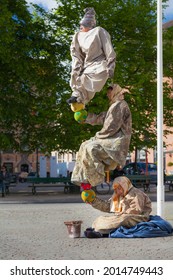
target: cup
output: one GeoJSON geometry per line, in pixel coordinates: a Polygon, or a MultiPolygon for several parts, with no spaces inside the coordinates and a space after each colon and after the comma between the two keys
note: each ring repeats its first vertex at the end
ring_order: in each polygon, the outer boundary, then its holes
{"type": "Polygon", "coordinates": [[[72,238],[79,238],[81,235],[81,227],[82,221],[78,220],[80,221],[65,221],[64,223],[67,227],[69,237],[72,238]]]}

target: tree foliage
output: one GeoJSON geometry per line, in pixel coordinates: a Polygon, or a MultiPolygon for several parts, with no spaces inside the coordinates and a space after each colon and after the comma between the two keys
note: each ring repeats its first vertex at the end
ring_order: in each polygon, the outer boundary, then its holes
{"type": "MultiPolygon", "coordinates": [[[[114,82],[119,84],[123,87],[129,87],[132,94],[125,97],[128,102],[133,116],[133,130],[131,142],[131,151],[136,147],[141,148],[145,146],[153,148],[156,144],[156,106],[157,104],[156,99],[157,95],[156,84],[156,22],[156,11],[157,1],[141,0],[124,1],[120,0],[112,0],[108,1],[104,0],[90,1],[77,0],[69,1],[63,0],[55,13],[56,19],[57,33],[62,34],[62,41],[65,47],[69,48],[72,35],[75,31],[79,29],[79,22],[83,15],[83,8],[93,6],[97,13],[97,24],[103,27],[110,33],[115,51],[117,55],[117,59],[114,82]]],[[[102,111],[105,106],[105,89],[96,95],[89,105],[89,111],[97,112],[102,111]]],[[[166,94],[164,99],[165,103],[164,112],[165,120],[170,114],[169,102],[170,98],[166,94]]],[[[85,138],[90,137],[98,128],[91,129],[87,127],[85,138]]],[[[68,55],[67,59],[71,59],[68,55]]]]}
{"type": "MultiPolygon", "coordinates": [[[[164,101],[165,121],[164,119],[165,124],[169,127],[172,127],[173,119],[173,102],[171,99],[170,101],[171,93],[173,90],[173,25],[172,27],[165,29],[163,33],[163,68],[164,76],[169,78],[169,80],[164,82],[164,101]],[[171,110],[167,110],[168,107],[171,110]]],[[[166,133],[170,133],[169,129],[166,133]]]]}
{"type": "Polygon", "coordinates": [[[32,150],[40,146],[47,148],[47,142],[49,147],[54,147],[55,137],[58,133],[59,129],[57,125],[57,92],[63,85],[61,76],[65,71],[61,61],[60,55],[64,46],[58,43],[51,32],[52,28],[49,24],[49,18],[47,12],[34,5],[32,15],[24,0],[6,1],[1,2],[0,31],[0,97],[0,143],[1,149],[32,150]]]}
{"type": "MultiPolygon", "coordinates": [[[[1,149],[11,148],[18,150],[27,150],[31,151],[38,147],[44,151],[50,151],[54,149],[61,151],[76,151],[83,140],[91,138],[99,128],[88,125],[80,125],[74,121],[73,114],[65,101],[72,94],[69,84],[71,67],[70,46],[72,36],[79,27],[79,22],[83,15],[83,9],[91,6],[95,8],[97,15],[97,24],[103,27],[110,33],[117,58],[114,81],[124,87],[129,87],[131,92],[126,98],[131,110],[133,119],[133,131],[131,143],[131,151],[135,147],[142,148],[143,146],[154,147],[156,143],[156,30],[156,1],[144,0],[97,0],[93,1],[89,0],[57,0],[59,5],[57,9],[47,12],[35,5],[31,13],[24,0],[6,0],[1,4],[0,29],[0,75],[0,145],[1,149]]],[[[87,109],[91,112],[98,113],[107,109],[108,105],[106,95],[106,85],[102,92],[98,93],[89,104],[87,109]]],[[[171,114],[169,93],[164,95],[164,116],[166,121],[170,118],[171,114]]]]}

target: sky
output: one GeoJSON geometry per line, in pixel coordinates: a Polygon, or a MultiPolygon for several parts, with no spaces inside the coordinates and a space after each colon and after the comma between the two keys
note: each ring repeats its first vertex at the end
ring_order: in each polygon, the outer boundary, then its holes
{"type": "Polygon", "coordinates": [[[33,3],[39,5],[47,10],[49,10],[53,8],[56,8],[57,6],[57,4],[55,0],[26,0],[26,2],[31,3],[33,3]]]}
{"type": "MultiPolygon", "coordinates": [[[[34,3],[39,5],[47,10],[49,10],[53,8],[56,8],[57,6],[56,0],[25,0],[29,3],[34,3]]],[[[173,20],[173,0],[169,0],[167,3],[168,7],[166,9],[164,13],[165,17],[166,18],[162,21],[166,22],[170,20],[173,20]]]]}
{"type": "Polygon", "coordinates": [[[168,7],[166,9],[164,13],[164,15],[166,19],[165,18],[164,23],[166,20],[166,22],[170,20],[173,20],[173,0],[169,0],[167,3],[168,7]]]}

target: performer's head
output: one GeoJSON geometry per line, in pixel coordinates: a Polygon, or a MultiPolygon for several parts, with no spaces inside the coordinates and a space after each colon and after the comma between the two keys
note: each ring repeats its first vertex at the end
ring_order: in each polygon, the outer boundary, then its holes
{"type": "Polygon", "coordinates": [[[80,24],[80,30],[84,32],[86,32],[95,27],[96,25],[95,12],[94,8],[87,8],[85,9],[84,10],[85,14],[83,18],[81,19],[80,24]]]}
{"type": "Polygon", "coordinates": [[[117,84],[112,84],[114,85],[109,86],[107,90],[107,95],[109,100],[111,104],[115,102],[119,96],[120,93],[122,92],[122,88],[117,84]]]}
{"type": "Polygon", "coordinates": [[[128,193],[133,186],[131,182],[128,178],[124,176],[120,176],[115,178],[112,185],[114,192],[112,196],[113,204],[111,208],[115,211],[117,212],[121,212],[122,210],[121,198],[122,200],[128,193]]]}
{"type": "Polygon", "coordinates": [[[120,196],[125,196],[133,186],[131,182],[127,177],[123,176],[118,176],[120,177],[116,177],[113,182],[112,187],[115,193],[119,196],[122,195],[120,196]]]}
{"type": "Polygon", "coordinates": [[[111,104],[118,100],[122,100],[124,99],[124,95],[126,92],[130,92],[127,89],[119,87],[121,86],[117,84],[114,84],[110,86],[107,89],[107,96],[110,102],[110,104],[111,104]]]}

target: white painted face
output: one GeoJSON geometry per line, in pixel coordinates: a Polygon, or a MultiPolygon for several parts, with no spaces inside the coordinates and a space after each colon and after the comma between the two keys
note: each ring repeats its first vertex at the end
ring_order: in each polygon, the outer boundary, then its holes
{"type": "Polygon", "coordinates": [[[91,29],[89,27],[85,27],[82,25],[80,25],[80,31],[83,32],[87,32],[91,29]]]}

